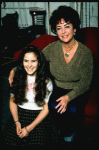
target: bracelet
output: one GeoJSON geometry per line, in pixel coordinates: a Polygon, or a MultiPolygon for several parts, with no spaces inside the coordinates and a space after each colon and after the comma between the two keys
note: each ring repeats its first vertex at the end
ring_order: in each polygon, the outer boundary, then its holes
{"type": "Polygon", "coordinates": [[[16,122],[15,120],[15,125],[17,121],[18,123],[19,121],[18,119],[16,122]]]}
{"type": "Polygon", "coordinates": [[[26,130],[29,135],[28,129],[27,131],[26,127],[25,126],[25,128],[26,130]]]}

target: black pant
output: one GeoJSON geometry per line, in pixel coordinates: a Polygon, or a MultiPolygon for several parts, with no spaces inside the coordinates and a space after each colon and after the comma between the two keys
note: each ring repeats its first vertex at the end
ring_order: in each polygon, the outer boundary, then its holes
{"type": "Polygon", "coordinates": [[[78,128],[83,119],[84,113],[84,109],[85,95],[82,95],[76,98],[70,102],[68,103],[66,112],[62,114],[61,114],[56,111],[60,108],[56,109],[55,110],[56,105],[60,102],[56,102],[57,99],[71,91],[72,90],[68,90],[57,87],[55,87],[49,101],[49,104],[48,104],[50,112],[56,124],[56,125],[60,131],[63,137],[64,136],[71,136],[78,128]]]}

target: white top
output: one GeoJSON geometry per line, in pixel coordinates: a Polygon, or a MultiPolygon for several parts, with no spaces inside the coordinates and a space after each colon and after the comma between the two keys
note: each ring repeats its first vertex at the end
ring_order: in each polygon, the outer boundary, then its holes
{"type": "MultiPolygon", "coordinates": [[[[43,106],[38,106],[35,101],[35,76],[27,76],[27,81],[28,85],[27,83],[26,97],[28,100],[28,102],[21,104],[23,105],[18,104],[18,106],[24,109],[33,110],[42,110],[43,108],[43,106]]],[[[51,95],[53,90],[53,86],[52,81],[49,81],[47,84],[48,91],[46,97],[45,98],[45,102],[48,103],[50,95],[51,95]]]]}

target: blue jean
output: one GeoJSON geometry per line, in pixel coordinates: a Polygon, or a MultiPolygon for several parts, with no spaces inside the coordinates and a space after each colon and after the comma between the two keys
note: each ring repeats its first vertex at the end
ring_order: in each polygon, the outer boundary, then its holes
{"type": "Polygon", "coordinates": [[[83,118],[84,108],[84,104],[82,103],[84,99],[82,101],[82,96],[80,96],[76,98],[70,102],[68,103],[67,108],[65,113],[61,114],[56,111],[60,108],[56,109],[55,110],[56,105],[60,102],[56,102],[57,99],[62,96],[67,94],[72,90],[68,90],[57,87],[55,87],[49,101],[48,106],[51,114],[55,122],[57,127],[60,131],[63,136],[71,136],[75,131],[76,133],[77,127],[78,129],[79,124],[82,120],[83,118]]]}

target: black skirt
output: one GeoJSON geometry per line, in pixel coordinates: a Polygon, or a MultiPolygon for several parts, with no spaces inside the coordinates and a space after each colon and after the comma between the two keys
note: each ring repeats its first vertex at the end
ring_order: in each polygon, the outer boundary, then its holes
{"type": "MultiPolygon", "coordinates": [[[[45,119],[30,132],[28,136],[23,138],[19,138],[16,132],[16,126],[14,122],[12,117],[11,117],[4,130],[3,135],[3,143],[4,147],[5,145],[14,146],[19,146],[36,145],[42,145],[55,144],[59,143],[59,134],[60,134],[56,127],[55,123],[54,122],[54,121],[50,115],[50,113],[45,119]]],[[[41,110],[29,110],[23,109],[19,107],[18,106],[18,111],[19,119],[22,128],[27,126],[32,123],[33,120],[37,117],[41,110]]]]}

